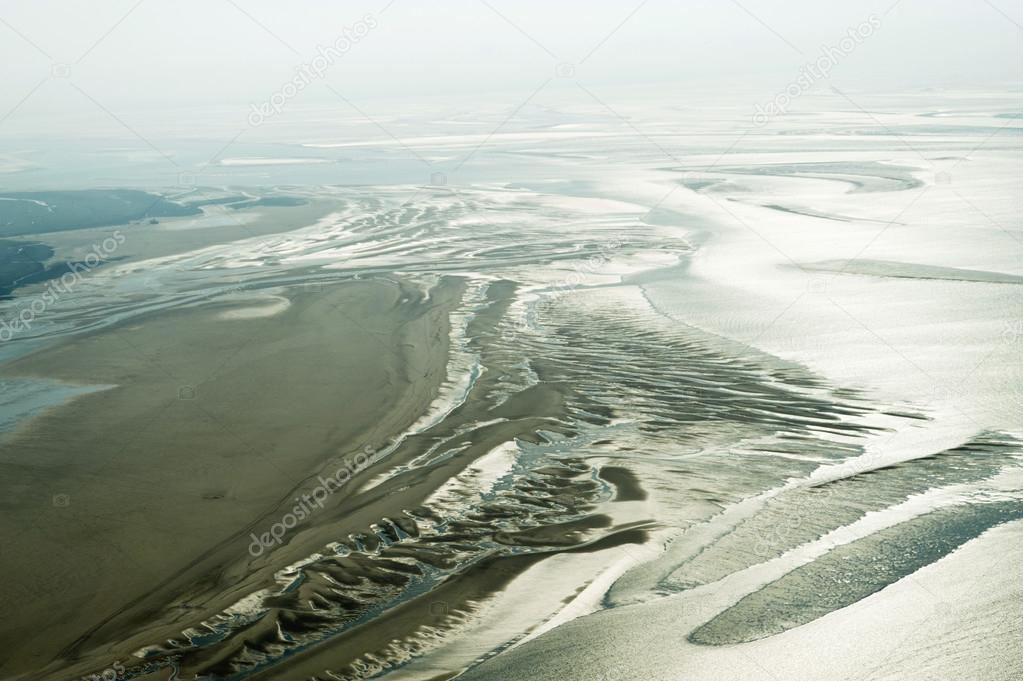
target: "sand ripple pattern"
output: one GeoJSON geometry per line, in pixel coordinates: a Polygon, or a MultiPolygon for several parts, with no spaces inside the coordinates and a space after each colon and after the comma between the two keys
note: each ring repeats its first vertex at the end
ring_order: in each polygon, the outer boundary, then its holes
{"type": "Polygon", "coordinates": [[[860,453],[854,441],[877,428],[865,421],[872,411],[850,395],[840,397],[797,367],[769,362],[751,352],[743,358],[695,329],[679,328],[656,315],[640,297],[625,299],[599,285],[583,286],[566,296],[534,296],[527,312],[531,325],[520,325],[512,308],[521,288],[507,280],[492,282],[465,328],[468,346],[483,368],[463,404],[428,429],[408,438],[390,455],[410,462],[384,483],[393,485],[462,461],[463,470],[421,507],[408,509],[328,545],[317,554],[277,572],[276,586],[254,595],[247,608],[235,607],[166,643],[146,648],[139,672],[172,664],[186,678],[239,679],[316,654],[329,641],[332,661],[319,678],[363,678],[421,652],[473,616],[473,602],[459,602],[439,617],[429,616],[431,597],[453,582],[478,580],[509,564],[508,579],[524,566],[518,561],[566,550],[576,551],[643,541],[654,522],[617,524],[603,511],[614,498],[643,498],[645,493],[609,482],[629,474],[601,468],[610,460],[653,462],[664,470],[679,466],[720,476],[742,475],[757,488],[793,471],[806,472],[822,462],[860,453]],[[340,644],[372,621],[374,625],[412,609],[422,614],[398,628],[404,633],[385,649],[368,651],[340,644]],[[472,464],[500,447],[512,447],[511,464],[491,474],[472,464]],[[743,456],[728,447],[736,438],[765,444],[751,467],[734,467],[743,456]],[[777,456],[785,451],[802,455],[790,460],[777,456]],[[689,459],[688,451],[704,452],[704,457],[689,459]]]}

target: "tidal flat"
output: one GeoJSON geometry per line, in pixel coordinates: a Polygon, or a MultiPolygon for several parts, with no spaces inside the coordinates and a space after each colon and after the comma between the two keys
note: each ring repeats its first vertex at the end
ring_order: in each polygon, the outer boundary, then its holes
{"type": "MultiPolygon", "coordinates": [[[[201,212],[124,225],[117,253],[39,311],[27,327],[0,345],[2,530],[0,679],[62,681],[114,669],[127,679],[221,681],[511,679],[706,679],[819,681],[822,659],[835,679],[1008,678],[1019,666],[1023,460],[1020,386],[1023,382],[1017,179],[1021,173],[1019,127],[995,115],[1019,110],[1019,95],[1000,91],[984,99],[939,94],[864,99],[864,107],[889,112],[879,127],[838,97],[819,110],[748,132],[727,108],[652,108],[634,120],[666,149],[687,149],[685,158],[666,158],[630,129],[554,109],[528,110],[505,134],[487,135],[503,121],[428,120],[406,143],[436,165],[478,148],[462,175],[411,174],[408,162],[380,164],[389,140],[338,142],[329,131],[273,152],[242,143],[217,170],[223,185],[176,192],[152,180],[162,170],[138,160],[140,188],[201,212]],[[276,166],[259,160],[305,156],[334,161],[276,166]]],[[[32,235],[59,260],[108,237],[111,225],[32,235]]],[[[4,320],[29,309],[45,291],[37,281],[0,302],[4,320]]]]}
{"type": "MultiPolygon", "coordinates": [[[[394,281],[369,279],[310,290],[299,287],[276,291],[289,305],[274,315],[239,318],[229,313],[261,302],[212,303],[138,319],[29,354],[3,367],[5,378],[53,380],[80,386],[105,385],[105,391],[82,395],[49,410],[9,436],[4,443],[4,575],[0,599],[21,614],[0,624],[0,646],[5,652],[5,672],[36,668],[40,655],[60,654],[85,669],[112,640],[122,640],[121,655],[130,655],[132,645],[169,630],[195,612],[225,603],[259,571],[247,549],[251,532],[262,533],[293,505],[291,498],[364,448],[375,449],[416,420],[435,396],[444,375],[447,343],[445,309],[457,295],[458,284],[438,285],[428,306],[417,288],[394,281]],[[24,636],[27,631],[46,632],[45,636],[24,636]]],[[[343,495],[336,495],[293,531],[298,534],[329,521],[343,495]]]]}

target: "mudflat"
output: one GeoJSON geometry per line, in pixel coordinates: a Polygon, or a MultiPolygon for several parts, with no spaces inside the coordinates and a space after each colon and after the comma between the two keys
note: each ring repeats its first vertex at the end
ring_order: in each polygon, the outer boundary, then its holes
{"type": "MultiPolygon", "coordinates": [[[[109,386],[38,415],[0,443],[0,468],[9,492],[0,502],[0,536],[4,536],[0,602],[19,615],[0,622],[0,674],[7,678],[47,678],[40,670],[83,670],[130,650],[133,641],[160,640],[231,602],[253,570],[252,535],[267,532],[294,504],[299,490],[401,432],[426,411],[445,376],[449,308],[460,296],[461,283],[448,279],[432,289],[428,301],[417,286],[392,280],[369,279],[313,288],[296,287],[149,316],[50,346],[4,366],[5,377],[56,379],[74,384],[109,386]],[[103,648],[107,641],[120,641],[117,651],[103,648]]],[[[331,496],[321,508],[339,503],[348,490],[331,486],[331,496]]],[[[317,523],[317,507],[308,516],[292,533],[317,523]]]]}

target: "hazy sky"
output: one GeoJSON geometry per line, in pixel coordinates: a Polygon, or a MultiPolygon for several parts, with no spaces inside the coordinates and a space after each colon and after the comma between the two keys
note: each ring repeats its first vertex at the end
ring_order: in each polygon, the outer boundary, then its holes
{"type": "Polygon", "coordinates": [[[95,113],[122,115],[152,109],[220,107],[243,117],[251,105],[266,101],[296,76],[296,68],[316,58],[318,46],[332,45],[363,20],[370,29],[299,92],[288,93],[289,106],[337,102],[339,94],[367,108],[382,100],[404,99],[410,105],[506,92],[527,93],[552,77],[551,88],[567,87],[572,78],[593,88],[611,89],[644,84],[709,91],[742,82],[759,93],[776,91],[794,78],[803,64],[818,59],[822,44],[834,45],[873,14],[879,22],[875,30],[837,63],[830,76],[834,83],[859,90],[934,87],[996,87],[1019,82],[1023,63],[1023,0],[895,0],[844,2],[821,0],[597,0],[570,2],[527,0],[347,1],[275,0],[96,0],[86,3],[44,0],[0,0],[0,134],[41,125],[53,115],[95,113]]]}

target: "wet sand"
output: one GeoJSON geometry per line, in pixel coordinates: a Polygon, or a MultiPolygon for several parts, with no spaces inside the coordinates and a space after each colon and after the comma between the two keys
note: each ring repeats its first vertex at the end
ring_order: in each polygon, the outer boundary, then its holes
{"type": "Polygon", "coordinates": [[[264,579],[247,578],[232,589],[221,583],[223,607],[264,588],[243,618],[204,612],[203,619],[217,629],[216,635],[203,637],[182,618],[175,633],[140,630],[134,642],[149,651],[138,678],[166,679],[171,659],[184,677],[302,678],[328,670],[342,678],[400,662],[417,651],[429,648],[435,632],[451,632],[480,601],[499,591],[510,579],[547,555],[557,552],[598,549],[645,541],[645,532],[634,524],[616,525],[606,515],[591,515],[607,491],[592,479],[591,467],[578,459],[564,458],[560,463],[523,472],[484,504],[471,499],[479,470],[469,468],[490,452],[515,439],[540,443],[542,432],[572,434],[564,428],[564,385],[538,384],[503,402],[494,391],[510,369],[499,364],[499,353],[482,340],[492,338],[515,288],[496,282],[468,324],[467,335],[493,370],[480,375],[463,401],[434,426],[413,433],[386,450],[386,466],[374,466],[356,475],[349,486],[354,491],[324,513],[322,526],[295,534],[285,548],[263,556],[252,565],[264,579]],[[445,449],[459,454],[423,462],[423,457],[445,449]]]}
{"type": "Polygon", "coordinates": [[[338,208],[339,202],[328,199],[318,199],[299,206],[280,207],[266,206],[243,210],[235,210],[214,206],[205,207],[206,215],[175,218],[161,218],[157,224],[141,223],[57,232],[35,235],[33,239],[53,247],[58,258],[73,258],[88,251],[116,231],[120,231],[126,238],[111,256],[119,263],[185,253],[207,247],[241,240],[267,237],[311,224],[338,208]]]}
{"type": "MultiPolygon", "coordinates": [[[[0,535],[5,536],[0,602],[19,615],[0,622],[0,676],[7,678],[62,678],[103,667],[147,643],[166,638],[231,602],[238,590],[266,578],[248,551],[251,532],[264,533],[293,506],[296,492],[366,447],[375,448],[406,428],[427,409],[445,375],[448,309],[460,294],[460,282],[448,279],[433,289],[428,303],[417,288],[381,278],[324,287],[279,290],[290,306],[273,316],[236,318],[223,314],[245,304],[210,304],[139,319],[36,352],[4,367],[4,377],[39,377],[86,385],[114,385],[111,389],[85,395],[36,418],[4,440],[0,458],[8,494],[1,502],[0,535]],[[55,675],[45,674],[75,659],[81,660],[55,675]],[[106,651],[106,641],[120,642],[106,651]]],[[[329,510],[350,492],[343,488],[292,532],[297,534],[331,518],[329,510]]]]}
{"type": "MultiPolygon", "coordinates": [[[[313,680],[494,678],[819,678],[823,658],[835,678],[941,678],[945,668],[963,678],[996,679],[1019,665],[998,655],[1020,639],[1014,549],[1021,517],[1018,290],[1003,278],[1020,277],[1011,233],[981,221],[917,158],[890,155],[893,141],[859,135],[861,112],[827,114],[782,136],[768,129],[721,153],[727,140],[698,125],[684,136],[678,109],[661,132],[696,152],[683,169],[641,171],[642,146],[616,138],[605,153],[637,169],[628,183],[613,179],[425,189],[411,199],[405,187],[328,188],[335,217],[279,237],[203,245],[220,227],[173,228],[199,250],[133,265],[104,267],[46,319],[59,331],[85,318],[112,329],[20,363],[23,373],[119,384],[36,420],[39,445],[10,466],[13,536],[9,618],[0,649],[20,651],[0,679],[68,679],[123,663],[129,679],[313,680]],[[442,284],[422,300],[415,291],[386,296],[351,314],[379,336],[304,340],[303,304],[335,290],[279,289],[285,284],[383,275],[442,284]],[[270,530],[323,473],[405,430],[320,510],[272,549],[250,557],[251,534],[270,530]],[[428,369],[379,358],[389,348],[410,359],[417,342],[389,342],[393,307],[425,334],[447,340],[448,375],[429,408],[411,386],[428,369]],[[325,422],[366,420],[371,412],[389,418],[378,439],[330,431],[325,422]],[[128,426],[141,443],[125,455],[104,446],[128,426]],[[136,348],[112,342],[135,332],[147,328],[136,348]],[[151,405],[168,389],[176,396],[163,413],[151,405]],[[78,463],[70,444],[89,451],[90,468],[78,463]],[[69,414],[56,430],[41,428],[58,413],[69,414]],[[109,339],[103,353],[89,350],[96,337],[109,339]],[[190,366],[214,375],[197,382],[190,366]],[[156,318],[158,305],[180,310],[156,318]]],[[[1020,156],[1010,149],[955,169],[955,187],[1003,223],[1015,216],[1009,185],[1020,156]]],[[[925,140],[944,159],[983,142],[994,128],[977,128],[972,138],[925,140]]]]}

